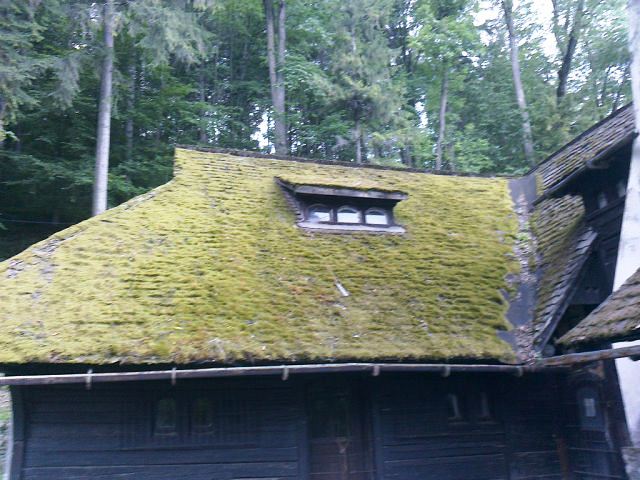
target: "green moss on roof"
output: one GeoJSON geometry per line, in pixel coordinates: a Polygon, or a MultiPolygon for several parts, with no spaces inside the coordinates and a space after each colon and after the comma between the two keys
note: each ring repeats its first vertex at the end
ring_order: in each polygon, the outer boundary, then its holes
{"type": "Polygon", "coordinates": [[[571,283],[581,264],[576,257],[582,252],[583,246],[582,237],[592,233],[584,226],[584,209],[581,197],[568,195],[558,198],[553,198],[545,200],[538,205],[531,219],[532,229],[536,238],[536,253],[537,267],[540,273],[540,278],[537,284],[537,300],[533,326],[536,342],[552,328],[557,320],[560,313],[559,309],[562,305],[571,283]]]}
{"type": "Polygon", "coordinates": [[[139,363],[212,361],[221,362],[268,362],[380,360],[514,359],[511,347],[496,335],[508,326],[501,290],[507,288],[505,277],[518,269],[511,250],[517,227],[506,180],[432,175],[398,171],[323,165],[262,158],[248,158],[178,149],[176,153],[176,179],[156,190],[59,233],[0,265],[0,299],[1,305],[0,362],[132,362],[139,363]],[[409,198],[396,206],[396,219],[408,229],[405,235],[309,233],[295,226],[295,217],[274,179],[278,177],[351,186],[359,183],[408,192],[409,198]],[[334,284],[338,280],[351,294],[343,298],[334,284]]]}

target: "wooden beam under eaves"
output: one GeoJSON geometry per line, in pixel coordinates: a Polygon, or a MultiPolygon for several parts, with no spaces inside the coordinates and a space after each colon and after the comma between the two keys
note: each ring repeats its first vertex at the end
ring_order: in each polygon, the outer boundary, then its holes
{"type": "Polygon", "coordinates": [[[538,361],[536,365],[540,367],[561,366],[569,366],[598,361],[629,357],[640,357],[640,344],[628,347],[600,350],[588,352],[575,353],[545,358],[538,361]]]}

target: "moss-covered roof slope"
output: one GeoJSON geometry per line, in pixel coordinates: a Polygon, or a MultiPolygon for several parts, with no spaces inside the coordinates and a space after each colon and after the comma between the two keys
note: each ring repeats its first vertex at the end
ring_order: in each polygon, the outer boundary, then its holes
{"type": "Polygon", "coordinates": [[[112,363],[216,362],[220,363],[373,360],[513,360],[513,350],[496,333],[508,327],[503,291],[508,288],[506,279],[517,267],[511,252],[517,225],[505,179],[443,176],[404,171],[333,166],[266,158],[252,158],[177,149],[175,178],[171,182],[105,213],[63,231],[0,264],[0,363],[53,362],[112,363]],[[355,233],[343,234],[312,233],[296,227],[295,214],[274,178],[293,178],[313,184],[360,184],[386,191],[408,192],[408,198],[396,205],[396,220],[408,230],[404,235],[355,233]],[[344,297],[335,284],[339,282],[350,294],[344,297]]]}
{"type": "Polygon", "coordinates": [[[536,239],[536,256],[538,272],[536,309],[532,324],[534,336],[534,344],[538,347],[544,346],[552,335],[567,307],[569,298],[576,284],[576,280],[588,258],[597,235],[584,221],[584,207],[581,197],[566,195],[559,198],[549,198],[538,204],[531,218],[531,222],[536,239]]]}

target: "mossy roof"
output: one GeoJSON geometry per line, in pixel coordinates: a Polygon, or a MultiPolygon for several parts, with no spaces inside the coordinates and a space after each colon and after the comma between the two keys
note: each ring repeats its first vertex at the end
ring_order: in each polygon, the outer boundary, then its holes
{"type": "Polygon", "coordinates": [[[638,270],[617,290],[576,326],[558,340],[562,345],[572,345],[584,343],[601,343],[640,337],[640,270],[638,270]]]}
{"type": "Polygon", "coordinates": [[[517,224],[506,179],[445,176],[395,170],[361,168],[219,154],[177,148],[175,178],[167,184],[111,210],[58,233],[0,264],[0,363],[56,362],[65,363],[250,363],[388,360],[397,361],[514,360],[513,350],[497,333],[508,328],[504,292],[518,267],[512,253],[517,224]],[[296,227],[296,217],[276,181],[276,176],[310,184],[365,185],[369,188],[409,193],[395,208],[396,220],[407,228],[404,235],[360,233],[340,234],[312,233],[296,227]],[[342,297],[336,281],[350,293],[342,297]]]}
{"type": "Polygon", "coordinates": [[[584,221],[584,206],[580,196],[567,195],[562,197],[547,199],[538,204],[531,218],[532,228],[536,238],[536,253],[538,275],[536,308],[533,322],[534,344],[540,347],[547,342],[565,311],[573,287],[587,259],[597,235],[584,221]]]}

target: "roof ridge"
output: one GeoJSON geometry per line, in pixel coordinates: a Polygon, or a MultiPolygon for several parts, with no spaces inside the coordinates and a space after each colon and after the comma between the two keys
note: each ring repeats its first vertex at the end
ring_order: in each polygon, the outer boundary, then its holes
{"type": "Polygon", "coordinates": [[[311,163],[315,164],[381,170],[428,174],[444,176],[482,178],[520,178],[520,176],[512,175],[490,173],[484,174],[480,173],[460,172],[438,171],[406,167],[400,167],[372,164],[359,164],[351,162],[345,162],[284,155],[274,154],[269,154],[256,151],[215,147],[206,147],[195,145],[190,145],[176,144],[174,148],[177,148],[208,153],[216,153],[242,157],[290,161],[302,163],[311,163]]]}
{"type": "Polygon", "coordinates": [[[533,173],[543,165],[550,161],[554,157],[567,148],[581,140],[605,123],[620,114],[622,111],[632,107],[633,102],[631,102],[615,110],[587,129],[557,149],[536,165],[528,170],[523,176],[529,175],[533,173]]]}

